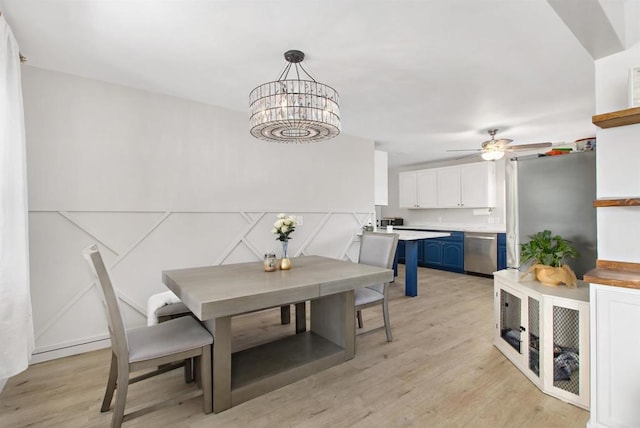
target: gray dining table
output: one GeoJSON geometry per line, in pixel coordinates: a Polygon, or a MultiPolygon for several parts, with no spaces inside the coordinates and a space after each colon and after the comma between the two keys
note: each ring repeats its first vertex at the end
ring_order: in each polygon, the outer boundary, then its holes
{"type": "Polygon", "coordinates": [[[174,292],[214,336],[213,353],[213,408],[216,413],[327,368],[353,358],[355,353],[355,312],[354,289],[393,280],[393,270],[319,256],[292,258],[292,269],[287,271],[264,272],[262,262],[254,262],[163,271],[162,278],[165,285],[174,292]],[[233,316],[264,309],[305,302],[310,300],[310,330],[236,352],[232,352],[231,320],[233,316]]]}

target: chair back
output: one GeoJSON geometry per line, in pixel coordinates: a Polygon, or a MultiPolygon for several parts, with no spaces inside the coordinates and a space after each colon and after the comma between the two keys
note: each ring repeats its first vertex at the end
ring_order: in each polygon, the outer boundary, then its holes
{"type": "Polygon", "coordinates": [[[83,250],[83,254],[102,292],[102,301],[106,316],[112,345],[112,349],[119,361],[128,361],[128,345],[126,332],[118,303],[118,299],[100,253],[97,245],[94,244],[83,250]]]}
{"type": "MultiPolygon", "coordinates": [[[[399,235],[395,233],[364,232],[361,238],[359,257],[359,263],[392,269],[397,247],[399,235]]],[[[383,293],[383,284],[368,287],[383,293]]]]}

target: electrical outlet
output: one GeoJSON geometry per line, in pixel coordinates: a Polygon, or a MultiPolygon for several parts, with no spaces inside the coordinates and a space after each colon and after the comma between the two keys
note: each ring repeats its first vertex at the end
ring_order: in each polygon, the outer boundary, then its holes
{"type": "Polygon", "coordinates": [[[304,223],[303,216],[297,216],[296,218],[296,222],[298,226],[302,226],[304,223]]]}

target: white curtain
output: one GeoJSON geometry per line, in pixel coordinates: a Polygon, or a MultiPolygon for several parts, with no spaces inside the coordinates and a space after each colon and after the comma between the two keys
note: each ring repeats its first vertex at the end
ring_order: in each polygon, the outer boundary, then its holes
{"type": "Polygon", "coordinates": [[[19,54],[18,45],[4,17],[0,15],[0,379],[11,377],[27,368],[34,346],[33,324],[29,284],[28,243],[28,219],[26,169],[26,152],[19,54]]]}

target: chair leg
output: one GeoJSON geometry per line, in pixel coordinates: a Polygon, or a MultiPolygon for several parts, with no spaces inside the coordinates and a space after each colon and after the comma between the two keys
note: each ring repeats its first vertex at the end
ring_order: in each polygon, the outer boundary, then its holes
{"type": "Polygon", "coordinates": [[[116,395],[116,400],[112,417],[112,421],[111,428],[120,428],[123,422],[125,406],[127,396],[129,380],[129,375],[128,370],[118,370],[117,382],[116,395]]]}
{"type": "Polygon", "coordinates": [[[290,324],[290,305],[280,306],[281,314],[281,324],[290,324]]]}
{"type": "Polygon", "coordinates": [[[306,302],[295,303],[296,332],[296,334],[302,333],[306,331],[306,302]]]}
{"type": "Polygon", "coordinates": [[[197,356],[192,359],[192,363],[193,371],[192,369],[193,376],[193,380],[197,382],[196,383],[199,388],[202,388],[202,378],[201,371],[202,369],[201,356],[197,356]]]}
{"type": "Polygon", "coordinates": [[[361,310],[357,310],[356,315],[357,316],[358,328],[362,328],[363,326],[363,324],[361,310]]]}
{"type": "Polygon", "coordinates": [[[116,386],[116,382],[118,373],[117,363],[117,359],[114,353],[112,353],[111,363],[107,385],[104,396],[102,405],[100,411],[102,412],[106,412],[110,409],[111,403],[116,386]]]}
{"type": "Polygon", "coordinates": [[[202,354],[200,358],[200,376],[203,393],[203,410],[205,414],[212,413],[213,409],[212,364],[212,345],[207,345],[203,347],[202,354]]]}
{"type": "Polygon", "coordinates": [[[384,299],[382,304],[383,308],[383,314],[385,329],[388,343],[393,341],[391,330],[390,322],[389,318],[388,303],[387,299],[384,299]]]}
{"type": "Polygon", "coordinates": [[[184,377],[185,383],[190,383],[194,381],[193,366],[193,361],[190,357],[184,361],[184,377]]]}

